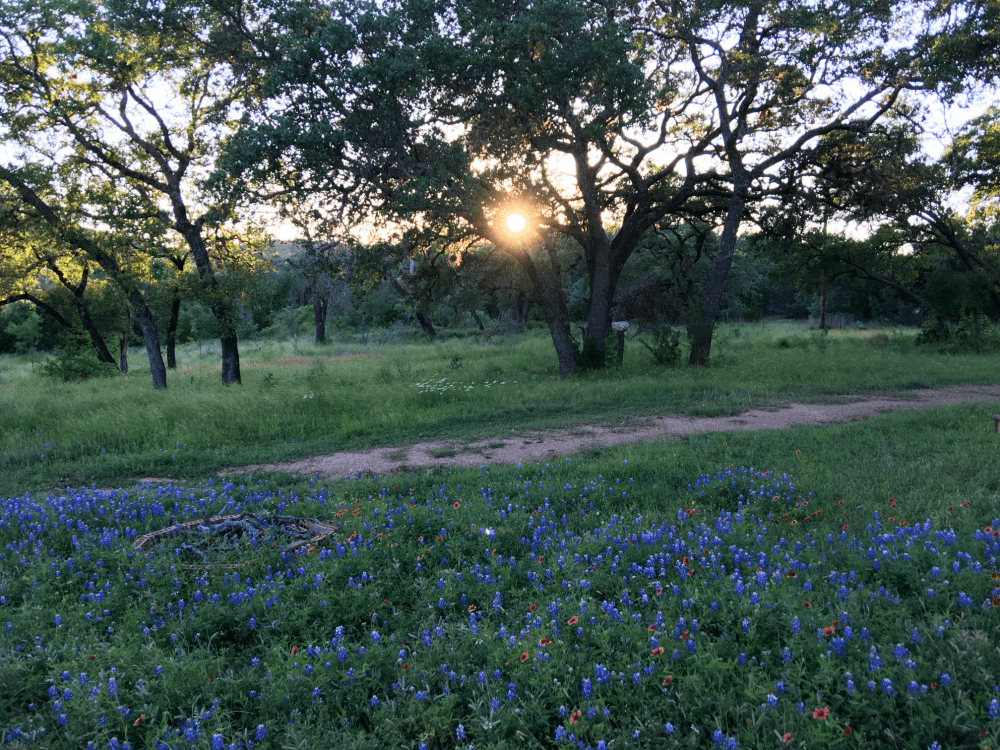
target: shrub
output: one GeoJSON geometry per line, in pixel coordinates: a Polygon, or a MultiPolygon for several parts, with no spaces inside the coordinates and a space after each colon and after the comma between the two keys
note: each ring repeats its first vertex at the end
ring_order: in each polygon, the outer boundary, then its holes
{"type": "Polygon", "coordinates": [[[640,339],[641,343],[651,352],[655,363],[665,367],[677,367],[681,361],[681,336],[678,330],[666,324],[660,323],[652,327],[652,344],[640,339]]]}
{"type": "Polygon", "coordinates": [[[949,324],[933,315],[929,316],[922,326],[916,340],[917,345],[929,345],[937,350],[952,354],[971,353],[979,354],[1000,351],[1000,327],[992,324],[985,315],[974,316],[964,310],[956,324],[949,324]]]}
{"type": "Polygon", "coordinates": [[[115,365],[101,362],[93,348],[86,343],[84,334],[80,333],[71,335],[69,341],[60,354],[44,362],[40,367],[44,376],[69,382],[74,381],[87,380],[100,377],[112,377],[119,372],[115,365]]]}

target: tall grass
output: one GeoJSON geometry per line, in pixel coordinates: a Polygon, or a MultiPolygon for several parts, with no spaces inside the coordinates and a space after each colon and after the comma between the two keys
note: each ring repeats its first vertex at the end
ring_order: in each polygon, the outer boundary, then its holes
{"type": "Polygon", "coordinates": [[[169,374],[167,391],[153,392],[139,351],[132,352],[130,373],[108,380],[59,384],[41,377],[25,358],[0,358],[0,495],[65,484],[111,484],[146,475],[193,479],[236,464],[289,459],[322,452],[435,438],[465,438],[509,434],[510,430],[599,422],[620,423],[650,413],[731,414],[792,399],[810,400],[958,383],[995,382],[1000,355],[938,355],[913,347],[913,332],[850,331],[823,333],[786,323],[721,327],[718,333],[710,367],[665,369],[654,366],[649,353],[634,342],[628,346],[623,366],[559,381],[550,341],[540,332],[487,346],[472,338],[432,343],[393,343],[381,348],[345,343],[317,346],[294,342],[252,342],[243,346],[243,385],[226,388],[219,383],[216,345],[189,345],[181,349],[178,370],[169,374]]]}

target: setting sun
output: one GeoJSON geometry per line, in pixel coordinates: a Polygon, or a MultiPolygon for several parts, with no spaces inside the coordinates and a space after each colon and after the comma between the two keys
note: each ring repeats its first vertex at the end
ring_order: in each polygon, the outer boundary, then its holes
{"type": "Polygon", "coordinates": [[[512,233],[520,233],[525,227],[527,222],[524,216],[518,213],[510,213],[507,217],[506,221],[507,227],[512,233]]]}

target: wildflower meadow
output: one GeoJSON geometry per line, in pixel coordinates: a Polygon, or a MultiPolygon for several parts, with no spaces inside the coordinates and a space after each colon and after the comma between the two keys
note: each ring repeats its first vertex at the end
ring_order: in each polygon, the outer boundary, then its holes
{"type": "Polygon", "coordinates": [[[862,422],[785,430],[714,433],[550,457],[530,463],[329,478],[272,473],[218,477],[224,466],[334,447],[351,436],[330,431],[350,416],[382,430],[370,440],[443,431],[433,419],[460,425],[470,438],[501,423],[529,424],[543,408],[597,412],[613,401],[637,410],[683,384],[692,414],[743,398],[787,398],[815,376],[791,366],[843,368],[828,394],[870,390],[876,375],[892,387],[954,380],[958,364],[849,342],[792,363],[784,347],[734,344],[733,358],[700,372],[611,371],[567,383],[539,369],[523,343],[510,350],[528,362],[498,377],[494,350],[462,349],[464,368],[456,368],[453,348],[264,372],[237,390],[200,384],[197,377],[163,394],[134,381],[48,385],[28,373],[4,381],[0,399],[19,419],[3,424],[0,522],[0,746],[14,749],[181,750],[396,747],[407,750],[689,748],[996,748],[1000,719],[1000,502],[991,403],[892,413],[862,422]],[[313,519],[336,532],[314,543],[293,545],[274,520],[313,519]],[[205,537],[214,517],[242,515],[225,538],[205,537]],[[344,395],[359,382],[371,398],[344,395]],[[137,483],[151,469],[167,480],[137,483]]]}
{"type": "Polygon", "coordinates": [[[1000,724],[1000,626],[1000,520],[955,503],[926,518],[910,513],[905,497],[846,498],[812,491],[787,473],[732,464],[676,482],[702,448],[667,444],[618,451],[614,455],[428,476],[354,477],[284,492],[259,479],[246,487],[226,481],[15,496],[2,501],[0,611],[1,740],[9,747],[126,749],[342,747],[475,748],[861,747],[873,743],[898,747],[993,747],[1000,724]],[[177,536],[137,552],[138,536],[182,522],[244,512],[323,517],[339,527],[326,544],[287,552],[275,534],[248,535],[193,563],[177,536]]]}

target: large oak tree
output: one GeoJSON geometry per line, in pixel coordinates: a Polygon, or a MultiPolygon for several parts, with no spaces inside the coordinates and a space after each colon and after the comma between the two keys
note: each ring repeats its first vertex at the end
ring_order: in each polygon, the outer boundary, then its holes
{"type": "Polygon", "coordinates": [[[563,376],[574,372],[563,294],[557,293],[559,270],[545,250],[557,234],[572,238],[588,271],[590,295],[585,344],[599,357],[603,349],[618,277],[647,230],[682,211],[690,199],[710,198],[719,206],[719,247],[693,324],[691,364],[705,363],[710,353],[713,327],[739,232],[756,207],[781,190],[780,168],[817,138],[840,129],[864,130],[891,109],[903,91],[921,88],[932,7],[908,2],[770,0],[766,2],[684,2],[668,0],[441,0],[398,0],[394,2],[258,3],[250,16],[228,9],[231,24],[256,51],[250,63],[263,83],[262,126],[231,141],[229,168],[280,191],[307,191],[338,204],[346,197],[400,230],[402,247],[421,250],[474,236],[514,251],[543,300],[563,376]],[[515,206],[532,215],[535,254],[504,232],[503,212],[515,206]]]}

